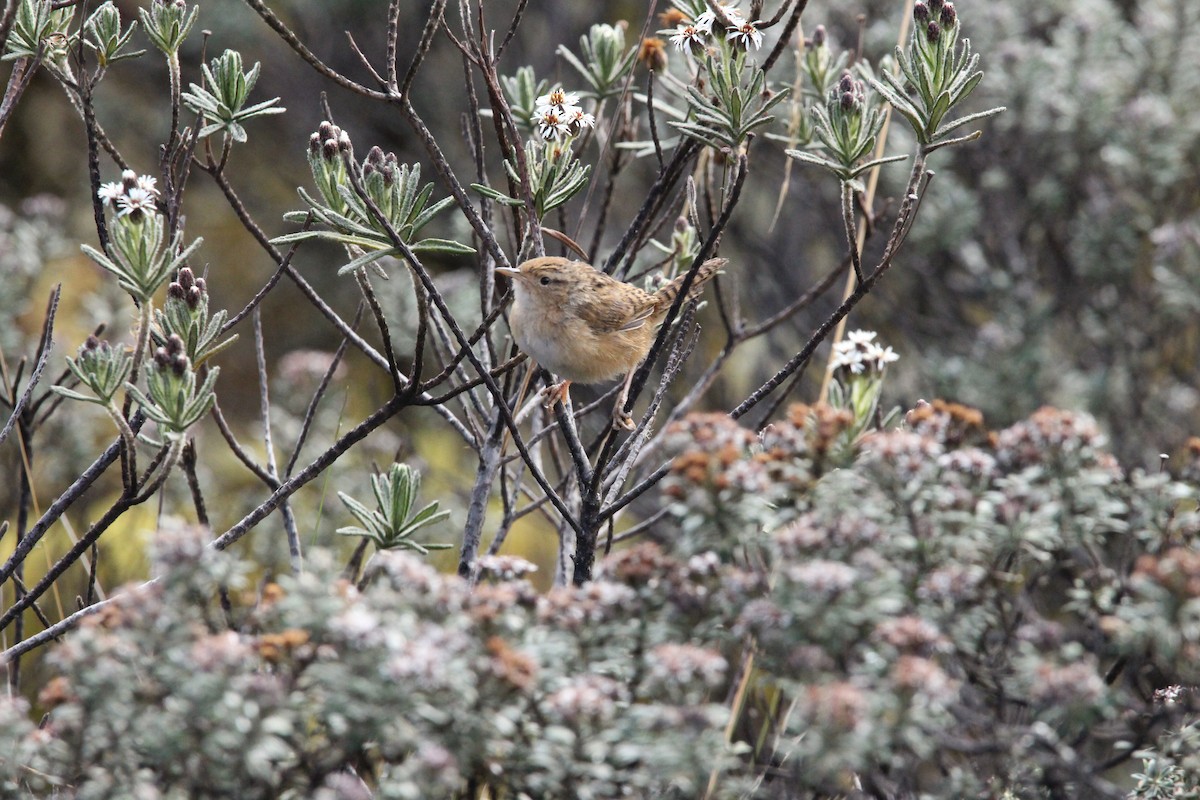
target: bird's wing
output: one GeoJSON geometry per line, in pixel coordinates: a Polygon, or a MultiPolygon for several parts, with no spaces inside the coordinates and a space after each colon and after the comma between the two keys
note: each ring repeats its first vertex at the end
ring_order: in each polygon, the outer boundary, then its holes
{"type": "Polygon", "coordinates": [[[594,333],[601,334],[633,330],[642,326],[654,314],[655,306],[652,296],[639,292],[608,293],[603,302],[581,302],[573,297],[571,304],[578,317],[583,320],[594,333]]]}

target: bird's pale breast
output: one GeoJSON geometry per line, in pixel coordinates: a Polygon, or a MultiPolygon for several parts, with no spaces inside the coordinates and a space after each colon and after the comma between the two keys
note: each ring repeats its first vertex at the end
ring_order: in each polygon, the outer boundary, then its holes
{"type": "Polygon", "coordinates": [[[584,384],[597,383],[617,378],[634,368],[644,356],[653,338],[656,326],[647,324],[632,330],[607,332],[599,335],[582,319],[561,313],[560,309],[539,308],[525,292],[518,292],[514,312],[510,318],[513,335],[519,347],[542,366],[565,379],[584,384]]]}

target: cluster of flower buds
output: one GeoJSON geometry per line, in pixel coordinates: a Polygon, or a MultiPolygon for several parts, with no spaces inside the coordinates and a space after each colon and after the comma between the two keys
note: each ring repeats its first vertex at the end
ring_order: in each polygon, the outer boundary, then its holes
{"type": "Polygon", "coordinates": [[[169,371],[180,377],[186,375],[191,368],[190,360],[187,356],[185,346],[181,337],[176,334],[171,334],[164,345],[156,348],[153,355],[154,364],[161,371],[169,371]]]}
{"type": "Polygon", "coordinates": [[[202,278],[195,278],[191,268],[184,267],[179,270],[176,281],[169,283],[167,289],[167,295],[168,301],[172,300],[185,303],[189,309],[194,310],[199,309],[206,296],[206,281],[202,278]]]}
{"type": "Polygon", "coordinates": [[[584,112],[579,103],[578,95],[556,87],[553,91],[537,98],[534,118],[540,135],[547,142],[567,136],[576,136],[586,127],[594,127],[595,119],[592,114],[584,112]]]}
{"type": "Polygon", "coordinates": [[[185,353],[195,368],[223,350],[236,339],[235,335],[224,341],[219,341],[227,315],[227,311],[221,310],[210,316],[209,311],[209,295],[205,279],[196,277],[189,267],[180,267],[174,280],[168,284],[163,308],[155,310],[151,335],[155,345],[167,345],[173,336],[182,340],[185,346],[185,353]]]}
{"type": "Polygon", "coordinates": [[[915,4],[913,10],[913,16],[916,23],[922,27],[928,40],[932,44],[937,43],[945,32],[951,31],[957,23],[957,13],[952,3],[947,0],[919,0],[915,4]]]}
{"type": "Polygon", "coordinates": [[[159,192],[156,186],[156,179],[149,176],[139,176],[132,170],[124,170],[121,181],[104,183],[97,193],[104,205],[116,208],[118,217],[128,217],[134,222],[140,221],[146,216],[153,216],[157,213],[156,202],[159,192]]]}
{"type": "Polygon", "coordinates": [[[351,149],[351,141],[348,134],[343,131],[337,126],[327,121],[322,121],[317,131],[310,136],[309,145],[310,158],[321,158],[327,161],[340,160],[339,153],[348,153],[351,149]]]}
{"type": "Polygon", "coordinates": [[[198,384],[196,371],[187,353],[187,345],[182,337],[175,333],[170,333],[160,346],[154,348],[146,373],[146,392],[130,384],[126,385],[127,391],[151,420],[169,437],[177,437],[209,412],[215,402],[214,385],[220,370],[218,366],[209,368],[202,384],[198,384]]]}
{"type": "Polygon", "coordinates": [[[394,154],[386,153],[378,147],[371,147],[361,164],[350,164],[354,151],[350,135],[330,122],[324,120],[310,137],[306,155],[320,197],[311,196],[302,186],[297,191],[310,210],[285,212],[284,220],[305,223],[311,215],[318,226],[275,238],[273,244],[288,244],[316,238],[335,242],[347,246],[351,259],[338,274],[353,272],[390,255],[401,255],[406,247],[414,252],[473,253],[473,248],[448,240],[416,237],[420,230],[435,215],[454,201],[452,197],[430,204],[433,183],[420,184],[420,166],[401,164],[394,154]]]}
{"type": "Polygon", "coordinates": [[[349,135],[337,126],[327,121],[321,121],[317,131],[310,136],[307,156],[312,174],[322,198],[328,206],[340,212],[344,210],[344,201],[341,197],[339,187],[346,181],[346,169],[342,156],[352,153],[352,144],[349,135]]]}
{"type": "Polygon", "coordinates": [[[376,180],[382,180],[383,184],[390,187],[395,180],[399,167],[399,163],[395,154],[391,152],[385,153],[379,146],[372,146],[363,164],[363,179],[369,183],[375,175],[381,176],[376,180]]]}
{"type": "Polygon", "coordinates": [[[832,98],[844,113],[861,113],[864,109],[866,101],[866,88],[863,82],[855,79],[849,70],[844,70],[832,94],[832,98]]]}
{"type": "Polygon", "coordinates": [[[115,347],[93,335],[89,335],[78,351],[76,359],[67,359],[68,367],[80,382],[94,393],[93,397],[59,387],[53,387],[56,393],[79,400],[105,405],[111,402],[114,395],[123,388],[132,368],[132,360],[129,353],[120,347],[115,347]]]}
{"type": "Polygon", "coordinates": [[[659,33],[670,34],[670,42],[680,51],[698,55],[704,52],[713,34],[714,25],[725,27],[725,40],[742,49],[760,49],[763,42],[763,35],[758,27],[761,21],[746,19],[739,9],[731,5],[719,5],[720,16],[711,9],[705,11],[691,20],[677,11],[673,14],[664,15],[664,21],[673,21],[676,25],[674,30],[664,30],[659,33]]]}

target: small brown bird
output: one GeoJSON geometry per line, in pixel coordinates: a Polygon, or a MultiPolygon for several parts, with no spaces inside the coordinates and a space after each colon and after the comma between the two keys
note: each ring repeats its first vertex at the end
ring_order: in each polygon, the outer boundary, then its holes
{"type": "MultiPolygon", "coordinates": [[[[615,423],[629,430],[635,426],[624,408],[634,373],[651,348],[657,330],[677,296],[685,276],[675,278],[653,294],[613,278],[586,263],[558,257],[539,257],[520,264],[517,268],[496,268],[496,272],[514,279],[515,302],[509,314],[510,329],[519,347],[539,364],[564,379],[550,390],[549,404],[566,399],[572,381],[589,385],[627,375],[614,412],[615,423]]],[[[689,290],[689,300],[697,296],[702,288],[728,261],[719,257],[702,263],[689,290]]]]}

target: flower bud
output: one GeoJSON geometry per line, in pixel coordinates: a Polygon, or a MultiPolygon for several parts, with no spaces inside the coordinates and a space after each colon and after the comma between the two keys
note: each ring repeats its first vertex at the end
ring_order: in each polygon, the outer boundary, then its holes
{"type": "Polygon", "coordinates": [[[666,11],[659,14],[659,18],[660,22],[664,28],[674,28],[681,24],[686,23],[688,18],[684,12],[675,8],[671,8],[666,11]]]}
{"type": "Polygon", "coordinates": [[[941,11],[940,16],[940,21],[943,28],[948,30],[953,28],[956,24],[957,18],[956,10],[951,3],[946,2],[941,11]]]}
{"type": "Polygon", "coordinates": [[[643,38],[639,51],[638,59],[650,72],[660,72],[667,68],[667,54],[663,40],[657,37],[643,38]]]}

